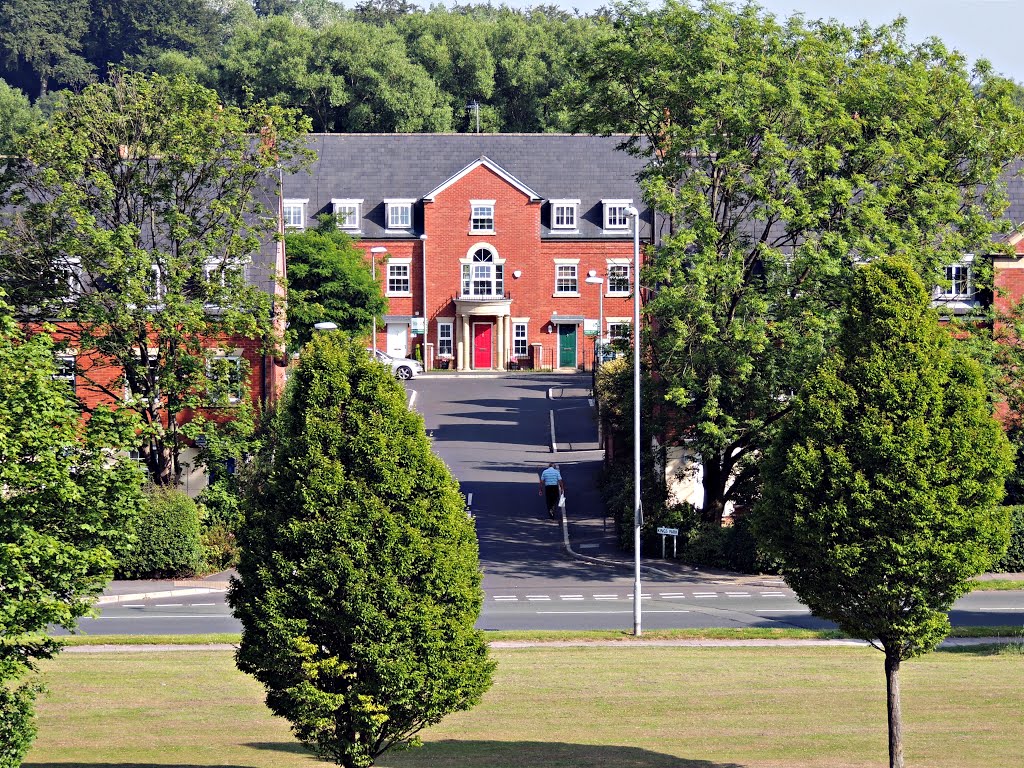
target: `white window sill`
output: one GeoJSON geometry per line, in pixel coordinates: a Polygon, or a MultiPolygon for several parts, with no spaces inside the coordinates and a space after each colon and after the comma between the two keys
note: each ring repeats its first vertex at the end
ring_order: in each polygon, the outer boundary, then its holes
{"type": "Polygon", "coordinates": [[[390,292],[386,292],[386,296],[391,297],[396,297],[401,298],[412,297],[411,291],[399,292],[392,292],[388,291],[390,292]]]}
{"type": "Polygon", "coordinates": [[[628,227],[624,227],[620,228],[616,227],[605,227],[603,230],[605,234],[624,234],[631,233],[631,229],[628,227]]]}
{"type": "Polygon", "coordinates": [[[609,292],[605,294],[605,298],[610,298],[629,297],[631,294],[631,292],[628,291],[624,292],[609,292]]]}
{"type": "Polygon", "coordinates": [[[413,228],[399,229],[388,228],[384,230],[386,235],[410,235],[414,234],[413,228]]]}
{"type": "Polygon", "coordinates": [[[557,292],[551,295],[555,298],[579,298],[581,293],[577,292],[557,292]]]}
{"type": "Polygon", "coordinates": [[[468,233],[470,235],[495,235],[496,231],[492,228],[493,229],[482,229],[478,230],[470,229],[468,233]]]}

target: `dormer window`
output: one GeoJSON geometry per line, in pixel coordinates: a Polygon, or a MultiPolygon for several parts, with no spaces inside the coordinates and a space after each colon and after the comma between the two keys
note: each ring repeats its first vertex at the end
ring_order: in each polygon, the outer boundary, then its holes
{"type": "Polygon", "coordinates": [[[415,200],[409,199],[386,199],[384,201],[386,208],[386,228],[390,230],[408,230],[412,229],[412,207],[415,200]]]}
{"type": "Polygon", "coordinates": [[[470,200],[471,213],[470,220],[470,233],[493,234],[495,221],[495,200],[470,200]]]}
{"type": "Polygon", "coordinates": [[[334,213],[337,223],[339,229],[350,231],[359,231],[360,227],[362,199],[332,199],[332,212],[334,213]]]}
{"type": "Polygon", "coordinates": [[[971,277],[971,265],[966,263],[947,265],[945,269],[945,276],[947,283],[943,288],[941,295],[943,298],[958,299],[970,299],[973,293],[971,277]]]}
{"type": "Polygon", "coordinates": [[[563,199],[561,200],[551,200],[550,204],[551,226],[551,230],[568,231],[572,231],[577,229],[577,210],[580,200],[573,200],[563,199]]]}
{"type": "Polygon", "coordinates": [[[632,200],[602,200],[604,211],[604,229],[607,231],[620,231],[629,229],[629,217],[627,212],[632,203],[632,200]]]}
{"type": "Polygon", "coordinates": [[[309,199],[284,199],[282,209],[284,224],[285,228],[289,229],[304,230],[306,219],[306,206],[309,199]]]}

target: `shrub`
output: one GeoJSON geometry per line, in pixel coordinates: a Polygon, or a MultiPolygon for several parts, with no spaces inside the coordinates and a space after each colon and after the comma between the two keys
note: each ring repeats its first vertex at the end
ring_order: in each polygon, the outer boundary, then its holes
{"type": "Polygon", "coordinates": [[[1010,507],[1010,542],[1006,553],[996,565],[995,572],[1008,573],[1024,572],[1024,505],[1010,507]]]}
{"type": "Polygon", "coordinates": [[[123,578],[164,578],[194,574],[203,568],[203,547],[200,535],[199,510],[195,502],[183,491],[153,486],[147,491],[145,507],[134,529],[134,545],[121,559],[118,573],[123,578]]]}

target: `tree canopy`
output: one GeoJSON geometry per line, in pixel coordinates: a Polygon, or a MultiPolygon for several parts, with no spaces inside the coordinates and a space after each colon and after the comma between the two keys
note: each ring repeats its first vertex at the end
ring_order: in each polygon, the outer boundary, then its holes
{"type": "Polygon", "coordinates": [[[78,354],[78,376],[83,387],[137,411],[145,424],[142,451],[154,481],[175,482],[181,469],[178,458],[183,439],[178,420],[187,409],[245,405],[249,400],[243,361],[216,353],[217,342],[235,335],[273,343],[270,297],[258,284],[273,285],[272,266],[251,259],[275,235],[275,218],[265,215],[274,182],[273,168],[302,159],[302,121],[285,109],[258,105],[244,110],[220,105],[216,94],[185,79],[123,73],[74,95],[65,95],[48,122],[34,130],[19,144],[21,157],[13,163],[14,190],[4,238],[0,238],[0,274],[15,287],[21,315],[73,321],[60,328],[78,354]],[[124,373],[112,377],[111,366],[124,373]]]}
{"type": "Polygon", "coordinates": [[[291,722],[294,733],[323,757],[349,768],[368,766],[387,749],[414,743],[416,733],[451,712],[471,708],[489,686],[492,670],[482,633],[474,628],[482,603],[476,535],[455,480],[432,451],[420,417],[406,407],[406,390],[394,380],[389,368],[371,360],[362,343],[336,331],[316,334],[306,346],[269,428],[263,456],[253,464],[244,503],[244,522],[238,534],[242,557],[227,600],[244,626],[237,665],[264,684],[270,709],[291,722]]]}
{"type": "Polygon", "coordinates": [[[34,735],[31,704],[40,687],[32,676],[39,660],[50,658],[60,649],[60,642],[47,635],[53,626],[74,631],[78,619],[91,611],[89,598],[99,593],[113,574],[112,550],[122,550],[129,524],[140,510],[142,477],[137,464],[118,451],[133,445],[137,423],[131,412],[100,409],[84,423],[67,384],[56,376],[55,349],[47,333],[24,337],[0,291],[0,489],[0,638],[0,767],[18,767],[34,735]]]}
{"type": "MultiPolygon", "coordinates": [[[[970,73],[962,57],[935,40],[909,45],[901,21],[875,29],[793,19],[780,22],[755,7],[706,2],[697,9],[671,0],[660,10],[648,12],[621,5],[577,62],[585,77],[568,92],[579,129],[630,134],[625,148],[650,161],[642,177],[647,200],[671,219],[663,243],[642,279],[656,288],[644,309],[659,332],[651,337],[651,368],[658,370],[673,420],[666,430],[693,447],[700,458],[704,496],[702,515],[707,524],[718,525],[728,504],[756,498],[756,460],[836,331],[838,310],[855,264],[884,255],[905,255],[929,284],[942,284],[946,264],[959,263],[965,253],[989,251],[1007,202],[998,178],[1006,165],[1024,152],[1024,114],[1013,101],[1014,85],[982,67],[970,73]]],[[[977,264],[974,279],[979,288],[990,285],[982,264],[977,264]]]]}
{"type": "Polygon", "coordinates": [[[856,269],[838,343],[802,390],[763,463],[764,492],[755,517],[759,534],[778,561],[788,584],[816,615],[836,622],[843,631],[868,641],[886,654],[892,765],[902,765],[898,674],[900,662],[933,649],[949,632],[948,608],[969,588],[969,579],[990,567],[1006,549],[1008,530],[1006,507],[997,507],[1013,457],[1008,441],[992,414],[989,390],[980,364],[958,351],[933,310],[922,281],[908,262],[888,259],[856,269]]]}

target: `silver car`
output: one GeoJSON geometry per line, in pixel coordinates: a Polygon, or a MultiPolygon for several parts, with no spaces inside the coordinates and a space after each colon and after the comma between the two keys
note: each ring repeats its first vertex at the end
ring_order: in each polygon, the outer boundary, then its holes
{"type": "MultiPolygon", "coordinates": [[[[390,366],[395,376],[400,380],[406,380],[414,378],[417,375],[422,374],[424,370],[422,365],[417,361],[407,358],[392,357],[380,350],[376,350],[376,356],[377,360],[386,365],[390,366]]],[[[371,348],[367,348],[367,352],[373,357],[375,351],[371,348]]]]}

